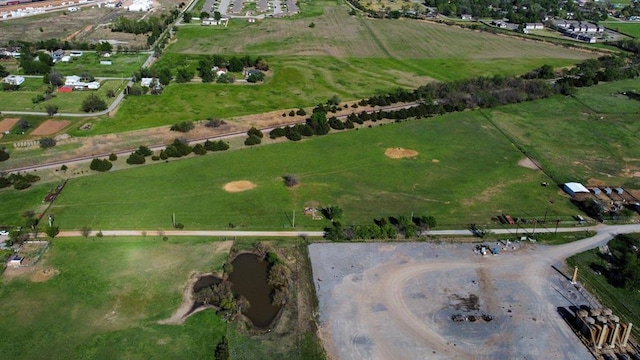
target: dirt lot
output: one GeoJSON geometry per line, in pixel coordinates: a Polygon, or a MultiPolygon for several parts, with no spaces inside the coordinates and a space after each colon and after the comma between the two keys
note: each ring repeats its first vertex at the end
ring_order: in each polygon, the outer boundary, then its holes
{"type": "Polygon", "coordinates": [[[19,118],[6,118],[1,121],[0,122],[0,134],[5,132],[11,130],[19,120],[19,118]]]}
{"type": "Polygon", "coordinates": [[[552,267],[565,255],[555,248],[520,243],[508,247],[497,256],[484,256],[474,253],[475,244],[389,243],[359,244],[312,244],[309,250],[313,268],[313,276],[319,300],[321,335],[331,358],[341,359],[589,359],[591,355],[558,314],[558,308],[590,304],[583,293],[552,267]],[[453,321],[472,317],[475,321],[453,321]]]}
{"type": "Polygon", "coordinates": [[[32,131],[31,135],[37,135],[35,136],[44,135],[51,135],[56,133],[60,131],[70,124],[70,121],[47,120],[39,126],[33,131],[32,131]]]}

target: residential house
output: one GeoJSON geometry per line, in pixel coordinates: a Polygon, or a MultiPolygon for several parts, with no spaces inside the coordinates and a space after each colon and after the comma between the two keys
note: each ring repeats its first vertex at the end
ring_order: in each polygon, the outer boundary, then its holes
{"type": "Polygon", "coordinates": [[[542,23],[525,23],[524,28],[524,29],[529,30],[539,30],[544,29],[544,24],[542,23]]]}
{"type": "Polygon", "coordinates": [[[15,86],[19,86],[24,83],[25,79],[24,77],[16,75],[9,75],[3,79],[3,82],[15,86]]]}
{"type": "Polygon", "coordinates": [[[56,50],[51,53],[51,57],[52,57],[54,62],[60,61],[66,54],[64,50],[63,49],[60,49],[56,50]]]}

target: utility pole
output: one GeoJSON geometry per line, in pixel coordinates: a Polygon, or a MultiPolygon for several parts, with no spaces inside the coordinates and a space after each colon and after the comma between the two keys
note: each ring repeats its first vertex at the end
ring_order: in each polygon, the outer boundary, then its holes
{"type": "Polygon", "coordinates": [[[561,219],[557,219],[556,221],[556,225],[554,235],[558,234],[557,233],[558,227],[560,220],[561,219]]]}
{"type": "Polygon", "coordinates": [[[534,225],[533,231],[532,234],[532,238],[535,234],[535,232],[537,224],[537,219],[533,219],[534,225]]]}

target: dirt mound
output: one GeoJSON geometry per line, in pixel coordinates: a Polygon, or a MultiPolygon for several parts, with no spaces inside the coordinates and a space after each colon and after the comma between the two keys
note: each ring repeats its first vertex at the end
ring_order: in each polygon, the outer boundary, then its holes
{"type": "Polygon", "coordinates": [[[587,186],[604,186],[605,184],[605,182],[599,179],[591,178],[587,180],[587,186]]]}
{"type": "Polygon", "coordinates": [[[54,134],[60,131],[70,124],[70,121],[47,120],[35,129],[31,134],[34,135],[49,135],[54,134]]]}
{"type": "Polygon", "coordinates": [[[527,157],[526,157],[518,161],[518,165],[526,168],[536,170],[540,169],[540,167],[538,163],[531,159],[527,157]]]}
{"type": "Polygon", "coordinates": [[[252,189],[256,187],[257,185],[249,181],[245,180],[242,180],[238,181],[230,182],[226,184],[225,184],[223,188],[225,191],[234,193],[235,192],[240,192],[252,189]]]}
{"type": "Polygon", "coordinates": [[[44,282],[49,280],[59,273],[59,270],[58,270],[51,268],[45,268],[34,273],[30,278],[32,282],[44,282]]]}
{"type": "Polygon", "coordinates": [[[419,154],[417,151],[413,150],[405,149],[398,147],[396,148],[387,148],[385,151],[385,156],[395,159],[413,157],[417,156],[419,154]]]}

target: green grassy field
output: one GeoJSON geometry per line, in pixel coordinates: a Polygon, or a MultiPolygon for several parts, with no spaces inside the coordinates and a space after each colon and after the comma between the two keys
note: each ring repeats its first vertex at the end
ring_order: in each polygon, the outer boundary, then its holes
{"type": "Polygon", "coordinates": [[[182,292],[192,271],[205,272],[220,268],[228,253],[216,250],[218,243],[203,239],[182,238],[165,242],[150,234],[147,238],[57,239],[36,269],[21,276],[8,278],[6,273],[0,288],[0,325],[6,330],[0,348],[5,359],[114,359],[184,358],[195,359],[210,358],[217,342],[226,331],[226,324],[211,311],[206,311],[189,318],[184,326],[156,324],[158,320],[169,317],[182,301],[182,292]],[[31,279],[45,268],[60,272],[46,282],[35,282],[31,279]]]}
{"type": "Polygon", "coordinates": [[[599,179],[610,185],[622,185],[634,189],[640,189],[640,179],[636,174],[640,169],[640,143],[636,136],[640,126],[636,120],[640,110],[640,102],[618,93],[632,90],[640,91],[640,85],[636,79],[606,84],[578,91],[574,97],[557,97],[539,102],[533,102],[503,107],[486,112],[490,119],[513,138],[530,156],[539,161],[545,170],[559,182],[575,181],[586,182],[592,178],[599,179]]]}
{"type": "MultiPolygon", "coordinates": [[[[327,221],[314,221],[300,214],[304,206],[323,206],[338,204],[345,210],[345,223],[370,223],[374,217],[415,214],[433,214],[442,227],[466,227],[469,222],[486,223],[492,216],[505,212],[521,217],[543,216],[551,198],[554,202],[550,214],[567,217],[575,211],[565,198],[559,196],[556,188],[539,186],[541,181],[550,181],[543,174],[517,165],[522,156],[479,112],[467,112],[430,119],[388,125],[306,140],[300,143],[288,142],[121,171],[71,180],[51,210],[62,228],[89,226],[95,229],[169,228],[172,212],[187,229],[223,229],[232,224],[239,229],[280,229],[289,227],[292,210],[297,210],[296,227],[316,230],[327,225],[327,221]],[[418,151],[420,155],[414,159],[389,159],[383,154],[386,148],[402,147],[418,151]],[[258,185],[256,189],[238,193],[227,193],[221,188],[228,182],[247,179],[258,185]],[[288,190],[282,183],[281,176],[290,173],[297,174],[301,180],[300,186],[288,190]]],[[[20,210],[5,214],[7,220],[19,218],[20,210]]]]}
{"type": "Polygon", "coordinates": [[[601,23],[611,29],[615,31],[620,32],[626,35],[636,38],[640,37],[640,22],[629,22],[611,21],[606,22],[601,23]]]}
{"type": "Polygon", "coordinates": [[[46,106],[50,104],[59,106],[58,112],[76,113],[80,113],[82,101],[87,97],[89,93],[94,92],[100,97],[109,105],[116,98],[108,98],[106,95],[109,90],[113,90],[116,94],[124,88],[126,82],[122,80],[105,80],[101,82],[101,87],[96,91],[75,91],[71,93],[62,93],[54,92],[54,97],[49,100],[35,104],[31,101],[35,96],[44,94],[46,87],[42,82],[42,78],[27,78],[20,91],[10,92],[0,92],[0,110],[25,111],[46,111],[46,106]]]}
{"type": "Polygon", "coordinates": [[[100,57],[96,52],[85,52],[82,56],[74,58],[68,63],[59,62],[55,64],[54,69],[64,75],[79,75],[84,72],[96,77],[131,77],[132,74],[140,69],[142,65],[147,58],[149,54],[123,54],[115,53],[109,58],[100,57]],[[101,65],[99,61],[111,61],[113,65],[101,65]]]}

